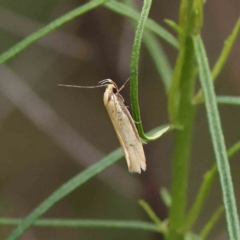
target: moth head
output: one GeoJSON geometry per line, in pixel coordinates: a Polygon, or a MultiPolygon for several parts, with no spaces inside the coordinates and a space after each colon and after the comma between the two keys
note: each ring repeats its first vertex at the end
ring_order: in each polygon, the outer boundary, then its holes
{"type": "Polygon", "coordinates": [[[99,82],[101,86],[102,85],[105,86],[114,93],[114,94],[118,92],[118,88],[115,82],[110,79],[105,79],[99,82]]]}

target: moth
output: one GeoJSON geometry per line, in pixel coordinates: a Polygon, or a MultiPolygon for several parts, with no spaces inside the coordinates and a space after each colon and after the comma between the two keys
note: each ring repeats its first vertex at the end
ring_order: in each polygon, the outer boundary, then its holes
{"type": "Polygon", "coordinates": [[[128,167],[129,172],[141,173],[141,170],[146,171],[146,160],[141,139],[136,128],[135,123],[130,113],[124,103],[123,97],[118,93],[123,89],[124,85],[119,89],[115,82],[110,79],[107,79],[100,81],[98,86],[83,86],[67,85],[59,84],[59,86],[74,87],[80,88],[84,88],[107,87],[104,93],[103,100],[105,106],[113,125],[119,141],[121,145],[124,152],[128,167]]]}

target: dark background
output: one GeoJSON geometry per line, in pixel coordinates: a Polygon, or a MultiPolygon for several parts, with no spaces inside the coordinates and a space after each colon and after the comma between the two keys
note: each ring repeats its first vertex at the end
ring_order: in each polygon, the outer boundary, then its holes
{"type": "MultiPolygon", "coordinates": [[[[0,156],[0,217],[24,217],[63,183],[120,146],[102,101],[103,89],[81,89],[59,88],[57,84],[95,85],[102,79],[111,78],[120,86],[129,76],[129,62],[134,33],[134,29],[130,21],[104,8],[100,7],[68,23],[27,48],[0,68],[0,141],[1,145],[0,156]]],[[[160,139],[144,146],[147,159],[147,171],[140,175],[128,173],[126,163],[124,159],[105,171],[65,198],[44,215],[45,218],[76,218],[130,220],[149,220],[136,201],[141,198],[147,201],[163,220],[167,215],[167,210],[160,199],[159,190],[162,186],[170,190],[171,176],[171,160],[173,148],[173,133],[169,133],[160,139]]],[[[39,1],[29,0],[0,0],[0,51],[3,52],[31,33],[70,10],[87,2],[78,0],[43,0],[39,1]]],[[[167,123],[167,101],[162,82],[157,73],[153,62],[143,44],[139,69],[140,82],[139,87],[142,119],[145,130],[167,123]]],[[[239,16],[240,0],[212,0],[205,3],[205,22],[202,32],[211,67],[216,62],[224,41],[230,33],[239,16]]],[[[189,207],[197,192],[204,172],[212,166],[214,159],[204,106],[200,106],[197,113],[193,141],[193,147],[189,180],[189,207]]],[[[161,237],[147,232],[129,230],[53,228],[31,228],[21,239],[25,240],[46,239],[97,239],[157,239],[161,237]]],[[[240,94],[240,73],[239,69],[240,51],[239,37],[227,62],[216,83],[216,92],[220,95],[232,95],[236,96],[240,94]]],[[[219,106],[227,148],[240,139],[239,123],[240,115],[239,106],[219,106]]],[[[164,22],[165,18],[177,21],[179,1],[167,0],[162,1],[154,0],[150,17],[170,31],[164,22]]],[[[221,194],[219,185],[216,181],[202,213],[194,228],[198,232],[221,203],[221,194]]],[[[240,200],[239,185],[239,153],[231,160],[231,165],[236,195],[240,200]]],[[[225,221],[223,216],[211,236],[217,239],[226,239],[225,221]]],[[[173,67],[177,53],[173,48],[160,39],[168,55],[173,67]]],[[[4,239],[13,228],[0,226],[0,239],[4,239]]],[[[130,105],[129,94],[129,84],[122,92],[126,105],[130,105]]],[[[135,3],[141,8],[142,0],[135,3]]]]}

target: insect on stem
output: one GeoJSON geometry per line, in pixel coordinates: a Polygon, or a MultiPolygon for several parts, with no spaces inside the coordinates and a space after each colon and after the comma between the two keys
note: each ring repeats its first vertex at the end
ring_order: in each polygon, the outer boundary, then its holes
{"type": "Polygon", "coordinates": [[[127,82],[131,79],[129,77],[126,82],[122,85],[119,90],[115,82],[110,79],[104,79],[99,82],[100,85],[94,86],[85,86],[69,85],[59,84],[58,86],[70,87],[81,88],[91,88],[106,87],[103,98],[104,104],[111,120],[117,135],[117,136],[125,154],[125,157],[127,161],[128,168],[130,172],[134,172],[141,173],[141,170],[146,170],[146,160],[143,148],[141,139],[140,138],[133,119],[126,106],[125,106],[123,97],[119,93],[124,87],[127,82]]]}

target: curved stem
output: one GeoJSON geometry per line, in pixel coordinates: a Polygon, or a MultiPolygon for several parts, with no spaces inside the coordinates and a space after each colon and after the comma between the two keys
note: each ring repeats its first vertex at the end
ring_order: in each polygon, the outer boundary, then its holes
{"type": "Polygon", "coordinates": [[[138,23],[135,35],[132,51],[131,55],[131,59],[130,70],[131,68],[130,85],[131,100],[132,108],[132,112],[134,120],[137,122],[136,126],[138,130],[140,136],[143,140],[148,141],[153,141],[160,137],[166,132],[171,129],[170,126],[169,126],[162,130],[151,136],[147,136],[144,132],[144,130],[142,124],[140,110],[139,106],[138,87],[138,67],[140,51],[141,44],[143,36],[144,28],[150,9],[151,8],[152,0],[144,0],[144,2],[138,23]]]}

